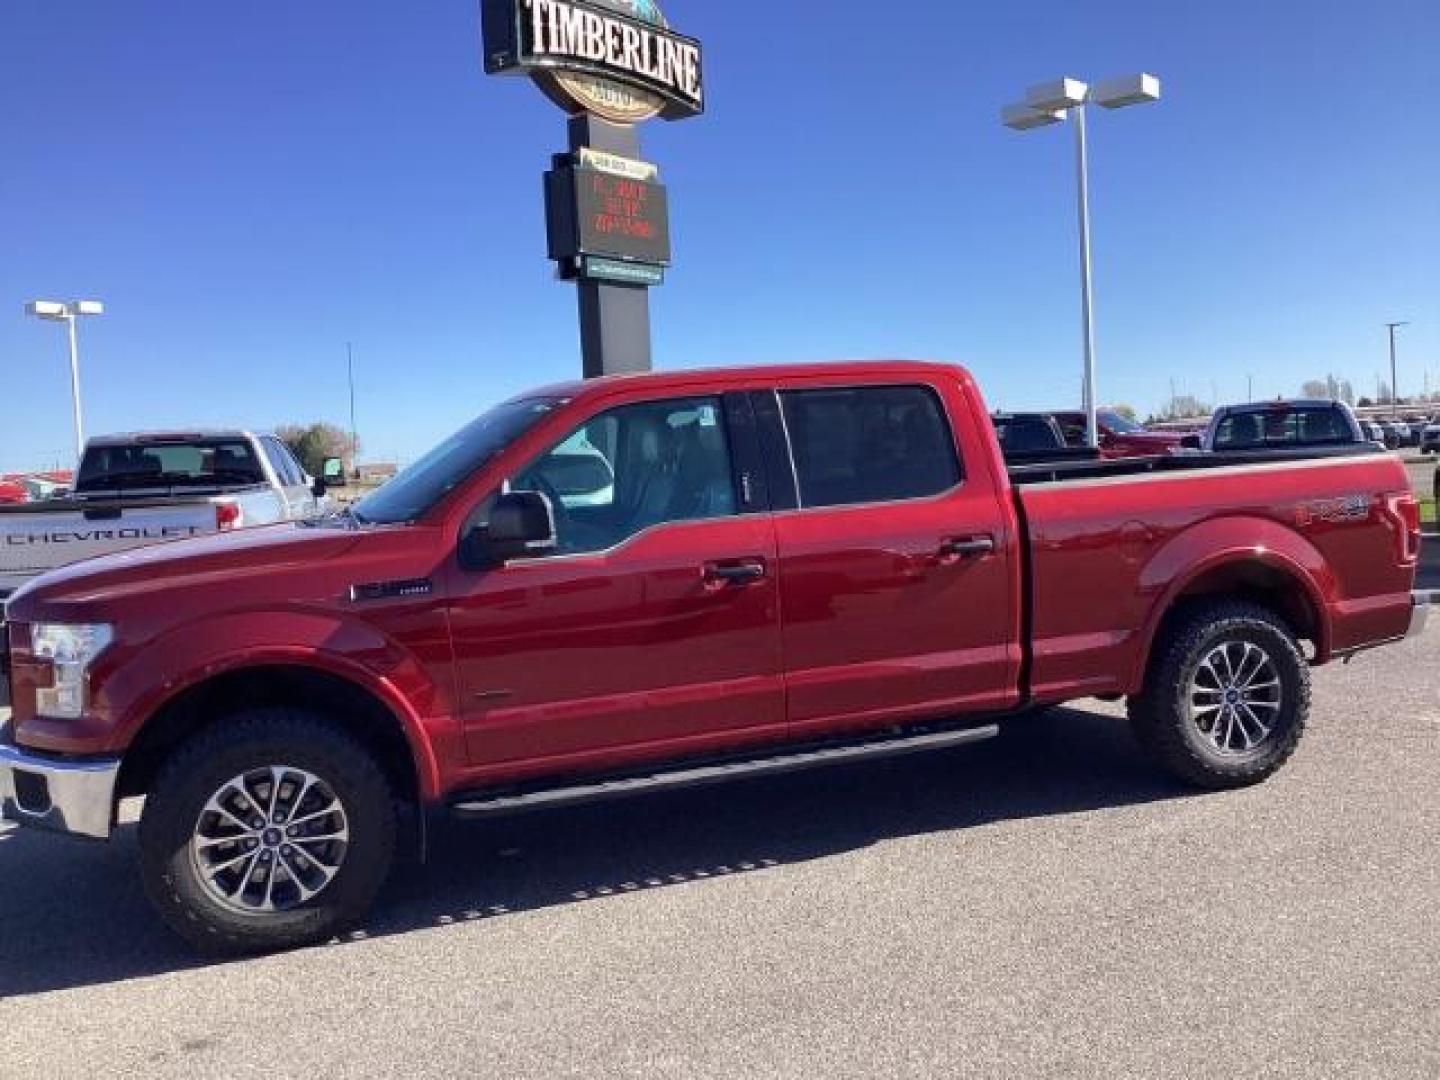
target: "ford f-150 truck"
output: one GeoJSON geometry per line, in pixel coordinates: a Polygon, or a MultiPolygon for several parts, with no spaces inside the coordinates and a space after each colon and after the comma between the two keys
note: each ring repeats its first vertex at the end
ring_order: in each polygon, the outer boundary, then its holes
{"type": "Polygon", "coordinates": [[[1026,709],[1088,696],[1127,697],[1135,733],[1160,763],[1191,784],[1220,789],[1261,781],[1292,755],[1308,718],[1309,667],[1416,633],[1428,609],[1412,588],[1420,541],[1417,507],[1401,463],[1371,447],[1344,447],[1312,457],[1195,455],[1005,467],[988,412],[970,375],[958,368],[901,361],[626,376],[539,390],[495,407],[343,515],[156,546],[59,570],[31,582],[8,603],[14,717],[0,744],[0,805],[18,822],[101,839],[114,831],[118,797],[146,794],[138,835],[145,888],[168,924],[201,948],[242,953],[322,940],[367,911],[401,842],[422,844],[428,815],[480,816],[948,746],[983,738],[1026,709]]]}
{"type": "Polygon", "coordinates": [[[156,432],[101,436],[87,441],[70,498],[34,500],[0,508],[0,600],[39,573],[80,560],[158,542],[312,516],[320,511],[321,486],[308,477],[279,438],[240,431],[156,432]]]}

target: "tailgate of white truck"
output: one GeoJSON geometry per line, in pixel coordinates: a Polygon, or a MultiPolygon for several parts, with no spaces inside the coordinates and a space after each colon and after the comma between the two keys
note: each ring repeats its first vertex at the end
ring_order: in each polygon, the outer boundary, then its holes
{"type": "Polygon", "coordinates": [[[11,592],[39,574],[71,563],[144,545],[212,533],[217,527],[214,501],[206,496],[183,500],[134,500],[98,502],[78,500],[25,504],[0,511],[0,594],[11,592]]]}

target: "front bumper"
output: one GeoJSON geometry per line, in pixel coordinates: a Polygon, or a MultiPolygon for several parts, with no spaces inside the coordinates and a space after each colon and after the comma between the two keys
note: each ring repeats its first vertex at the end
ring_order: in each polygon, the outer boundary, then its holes
{"type": "Polygon", "coordinates": [[[12,744],[0,742],[0,817],[23,825],[98,839],[108,839],[113,825],[116,787],[120,766],[119,759],[69,760],[32,754],[12,744]]]}
{"type": "Polygon", "coordinates": [[[1430,590],[1412,591],[1412,605],[1410,621],[1405,637],[1412,637],[1418,635],[1425,629],[1431,606],[1440,602],[1440,591],[1430,590]]]}

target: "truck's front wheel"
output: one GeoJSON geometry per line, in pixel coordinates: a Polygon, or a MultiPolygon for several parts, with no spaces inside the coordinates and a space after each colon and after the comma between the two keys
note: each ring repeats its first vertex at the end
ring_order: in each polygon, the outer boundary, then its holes
{"type": "Polygon", "coordinates": [[[382,885],[393,858],[396,835],[395,803],[384,775],[365,748],[322,717],[287,709],[256,709],[223,721],[184,745],[161,770],[148,794],[139,834],[144,881],[149,896],[167,923],[195,946],[210,952],[247,953],[271,951],[325,940],[364,913],[382,885]]]}
{"type": "Polygon", "coordinates": [[[1213,789],[1237,787],[1261,781],[1279,769],[1296,749],[1308,716],[1310,696],[1309,669],[1290,628],[1269,609],[1241,601],[1218,601],[1195,607],[1170,626],[1156,645],[1142,692],[1129,700],[1129,716],[1139,741],[1161,764],[1191,785],[1213,789]]]}

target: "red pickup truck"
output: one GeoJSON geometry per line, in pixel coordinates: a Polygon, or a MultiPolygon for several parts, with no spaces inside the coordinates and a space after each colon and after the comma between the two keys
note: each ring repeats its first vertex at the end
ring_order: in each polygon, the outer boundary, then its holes
{"type": "Polygon", "coordinates": [[[387,874],[397,842],[422,842],[429,813],[478,816],[960,744],[995,733],[997,719],[1073,698],[1126,696],[1139,740],[1184,781],[1214,789],[1249,784],[1277,770],[1297,746],[1309,707],[1309,667],[1417,632],[1428,609],[1412,588],[1420,540],[1417,506],[1399,461],[1370,447],[1345,447],[1311,457],[1195,455],[1005,467],[983,399],[962,369],[902,361],[628,376],[538,390],[492,409],[344,515],[150,547],[61,569],[30,582],[8,604],[14,719],[0,739],[0,800],[7,818],[101,839],[113,831],[118,797],[147,794],[138,838],[146,889],[167,922],[199,947],[252,952],[319,940],[363,915],[387,874]]]}

